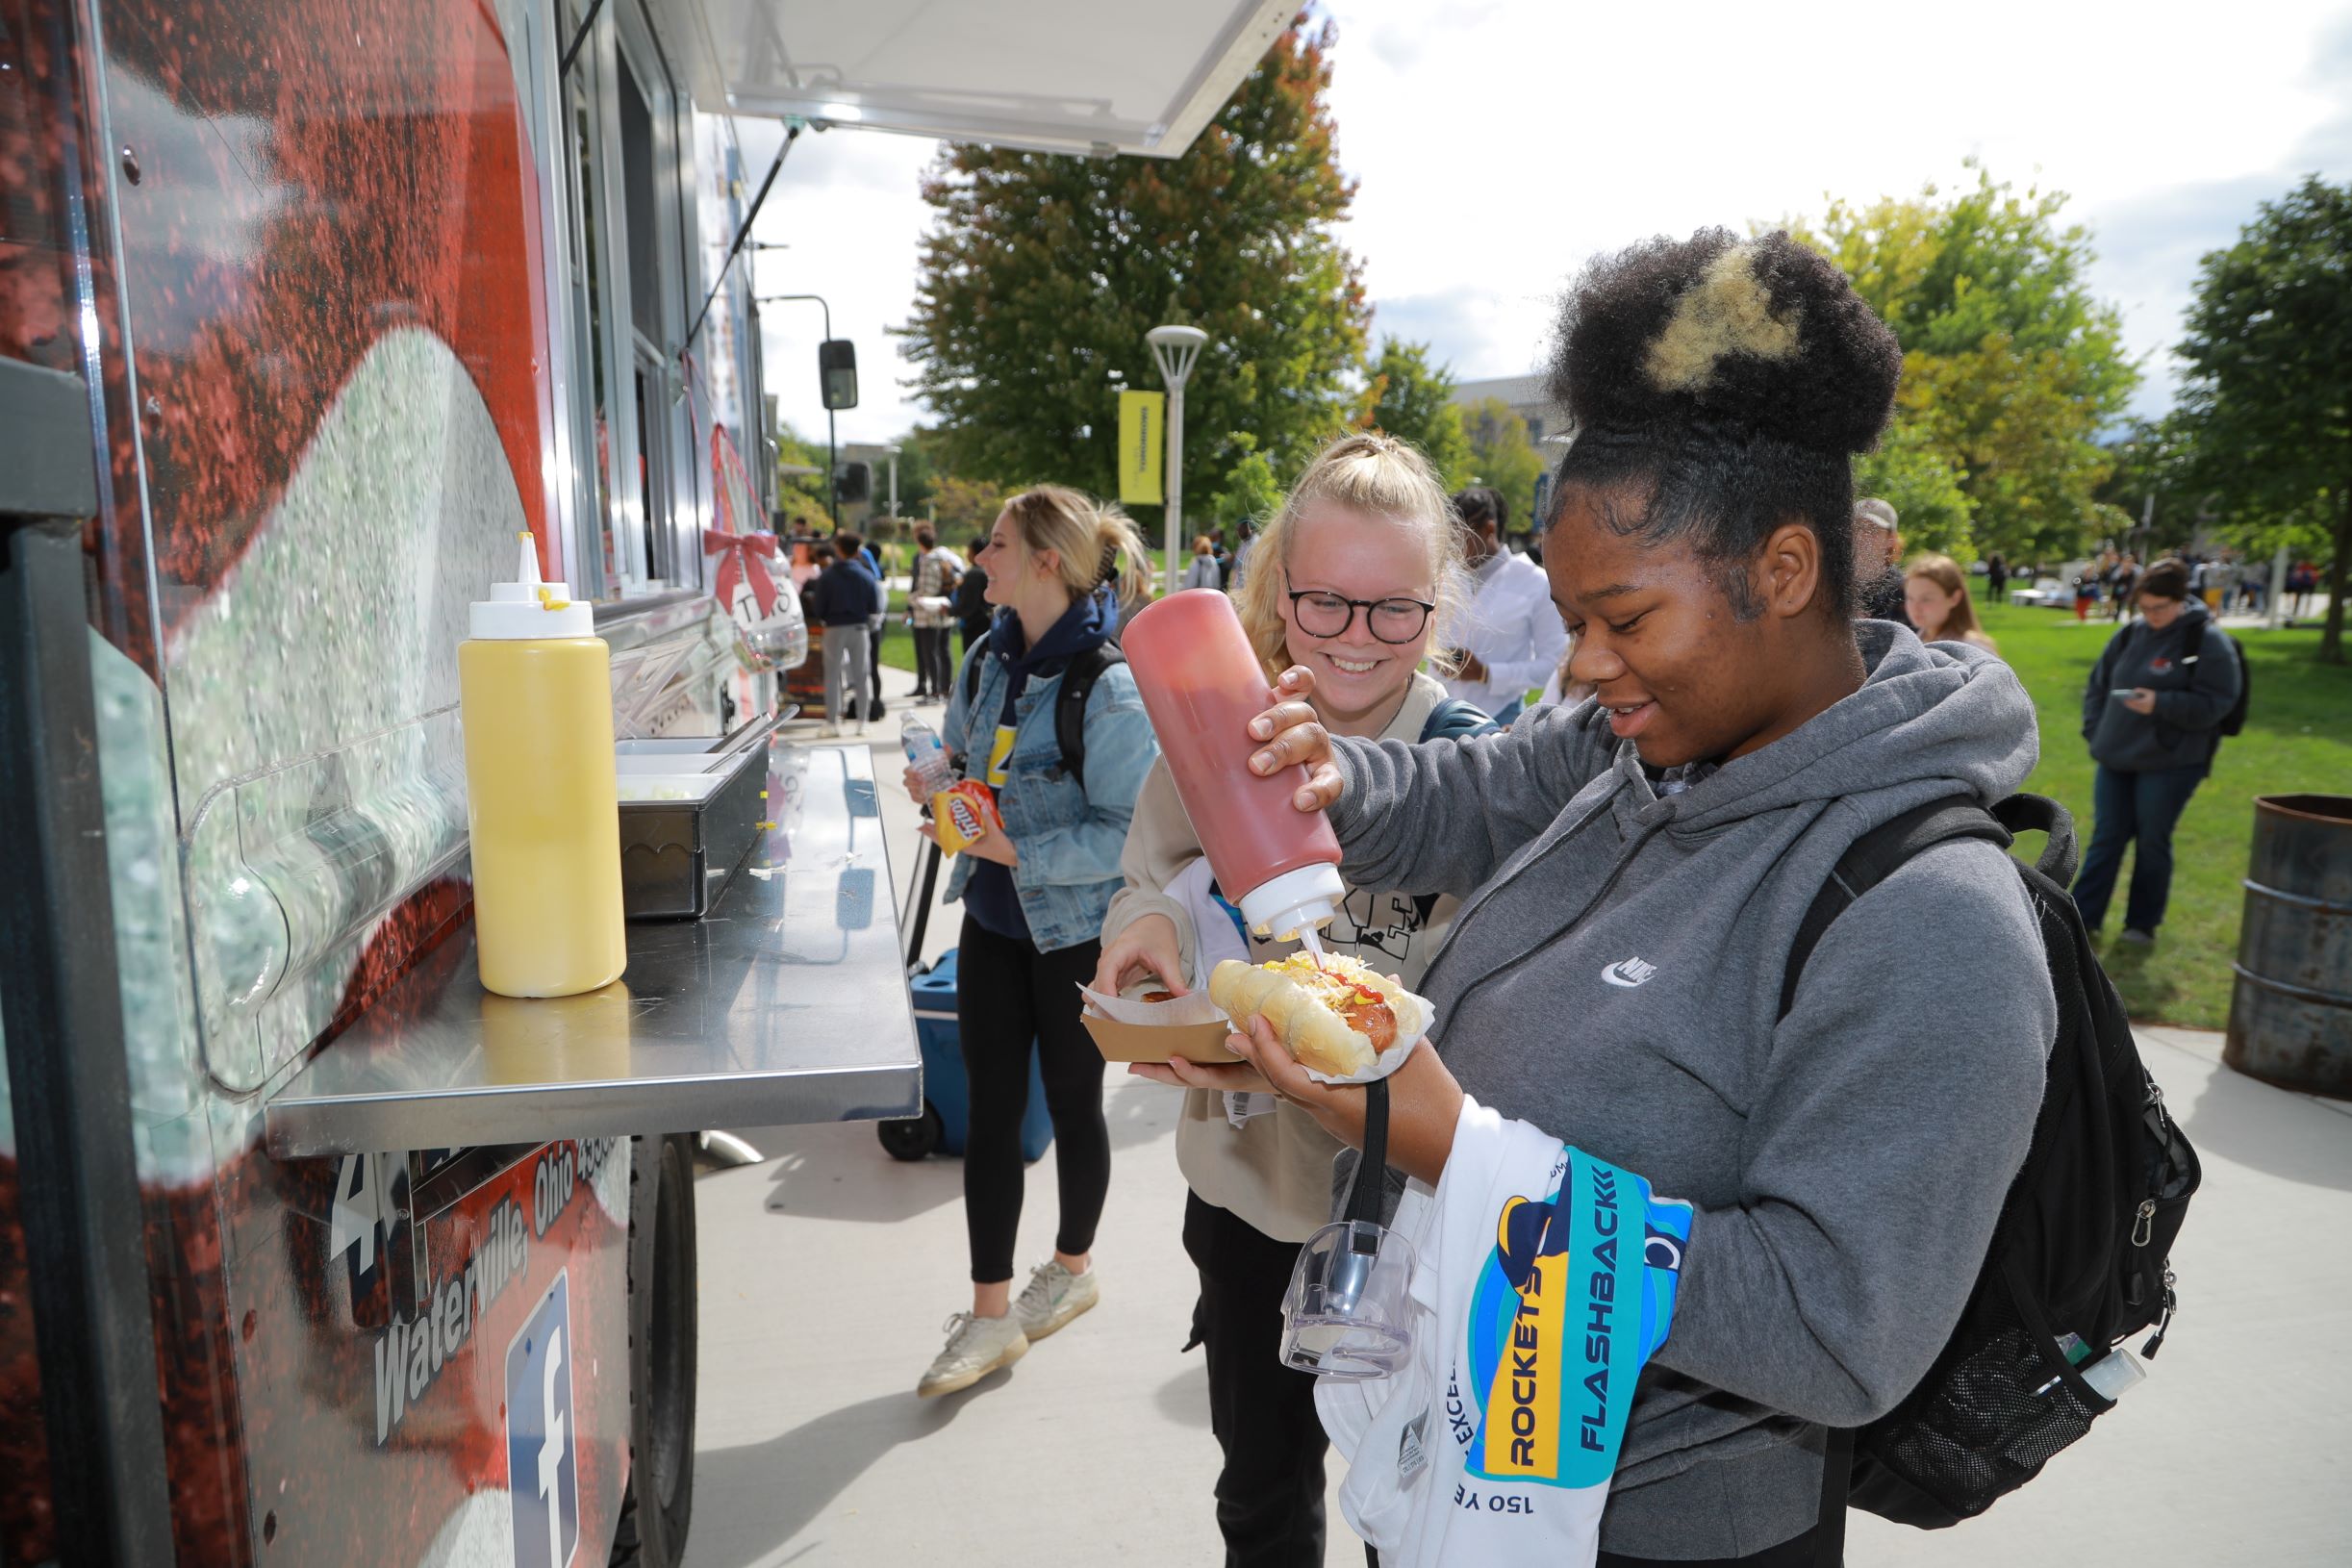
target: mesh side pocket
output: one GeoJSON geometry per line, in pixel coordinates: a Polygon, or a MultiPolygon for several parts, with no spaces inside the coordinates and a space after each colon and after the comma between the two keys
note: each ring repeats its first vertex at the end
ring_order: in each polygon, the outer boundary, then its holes
{"type": "Polygon", "coordinates": [[[2035,1477],[2052,1456],[2083,1436],[2097,1416],[2112,1406],[2086,1385],[2047,1334],[2019,1308],[2003,1281],[1994,1275],[1978,1290],[1945,1352],[1921,1384],[1901,1405],[1859,1435],[1855,1503],[1908,1523],[1934,1525],[1972,1517],[2035,1477]]]}

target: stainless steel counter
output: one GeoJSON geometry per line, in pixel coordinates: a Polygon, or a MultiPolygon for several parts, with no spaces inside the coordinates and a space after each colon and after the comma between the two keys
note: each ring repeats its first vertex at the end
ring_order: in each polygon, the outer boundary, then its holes
{"type": "Polygon", "coordinates": [[[772,743],[770,755],[771,827],[711,916],[697,922],[631,923],[628,967],[620,982],[583,997],[523,1001],[488,995],[479,984],[471,927],[450,937],[267,1100],[266,1147],[279,1158],[535,1142],[553,1138],[914,1116],[921,1106],[920,1068],[870,756],[863,747],[794,747],[772,743]]]}

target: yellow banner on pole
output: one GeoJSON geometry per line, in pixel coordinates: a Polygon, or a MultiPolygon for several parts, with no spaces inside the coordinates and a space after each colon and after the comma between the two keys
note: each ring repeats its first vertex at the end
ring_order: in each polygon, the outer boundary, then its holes
{"type": "Polygon", "coordinates": [[[1166,445],[1165,414],[1165,392],[1122,391],[1119,395],[1119,501],[1128,505],[1164,505],[1163,469],[1166,445]]]}

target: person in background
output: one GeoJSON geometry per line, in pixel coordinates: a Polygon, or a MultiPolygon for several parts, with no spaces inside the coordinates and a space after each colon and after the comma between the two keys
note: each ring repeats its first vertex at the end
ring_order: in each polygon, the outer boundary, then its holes
{"type": "MultiPolygon", "coordinates": [[[[1323,1562],[1326,1438],[1314,1408],[1314,1377],[1279,1363],[1280,1305],[1301,1244],[1328,1218],[1335,1140],[1294,1106],[1273,1102],[1235,1123],[1222,1094],[1187,1092],[1176,1130],[1176,1155],[1189,1186],[1182,1239],[1201,1279],[1194,1334],[1205,1346],[1213,1430],[1225,1458],[1214,1498],[1229,1568],[1283,1568],[1323,1562]]],[[[1461,547],[1445,493],[1425,459],[1404,442],[1362,432],[1334,441],[1305,468],[1265,535],[1257,572],[1245,580],[1236,607],[1270,685],[1295,665],[1315,672],[1314,709],[1329,732],[1412,743],[1493,727],[1482,713],[1455,702],[1419,667],[1467,598],[1461,547]]],[[[1195,990],[1220,956],[1265,962],[1297,947],[1243,938],[1162,762],[1145,778],[1121,863],[1125,883],[1107,912],[1094,988],[1195,990]]],[[[1322,936],[1328,950],[1355,956],[1412,986],[1441,941],[1456,902],[1357,888],[1322,936]]],[[[1135,1067],[1134,1073],[1183,1087],[1168,1068],[1135,1067]]]]}
{"type": "Polygon", "coordinates": [[[909,600],[918,668],[917,700],[946,700],[955,663],[948,644],[953,621],[952,600],[962,569],[953,553],[939,545],[937,532],[929,523],[919,523],[913,531],[918,551],[910,580],[909,600]]]}
{"type": "Polygon", "coordinates": [[[881,607],[870,620],[868,649],[868,666],[871,695],[864,703],[861,718],[877,721],[882,715],[880,650],[887,632],[888,585],[880,556],[873,543],[861,541],[856,547],[847,552],[848,558],[874,582],[879,592],[881,607]]]}
{"type": "Polygon", "coordinates": [[[1473,598],[1450,662],[1454,668],[1445,684],[1449,695],[1491,713],[1497,725],[1508,726],[1523,708],[1530,693],[1541,687],[1559,663],[1568,637],[1550,596],[1543,569],[1508,550],[1500,538],[1506,521],[1503,498],[1492,488],[1480,486],[1462,490],[1452,498],[1473,584],[1473,598]]]}
{"type": "Polygon", "coordinates": [[[2096,563],[2086,565],[2076,576],[2073,587],[2073,605],[2075,617],[2079,622],[2087,620],[2091,610],[2096,607],[2099,594],[2099,577],[2096,563]]]}
{"type": "Polygon", "coordinates": [[[2125,552],[2116,563],[2110,572],[2109,587],[2112,598],[2112,620],[2119,622],[2124,619],[2132,603],[2140,568],[2134,555],[2125,552]]]}
{"type": "Polygon", "coordinates": [[[1228,591],[1238,594],[1244,585],[1248,566],[1256,539],[1255,519],[1245,516],[1237,523],[1238,540],[1233,548],[1231,566],[1227,584],[1228,591]]]}
{"type": "Polygon", "coordinates": [[[960,575],[953,596],[953,612],[958,623],[961,649],[965,652],[987,631],[993,611],[986,598],[988,573],[978,562],[988,544],[988,536],[974,535],[968,548],[968,564],[960,575]]]}
{"type": "Polygon", "coordinates": [[[2000,552],[1995,552],[1987,560],[1987,574],[1988,602],[1995,604],[2006,604],[2006,594],[2009,573],[2006,562],[2000,552]]]}
{"type": "Polygon", "coordinates": [[[2237,647],[2203,603],[2191,596],[2189,569],[2168,558],[2153,564],[2137,580],[2138,619],[2118,629],[2091,671],[2083,699],[2083,734],[2095,764],[2092,832],[2070,892],[2086,926],[2096,935],[2104,921],[2127,847],[2136,849],[2121,940],[2134,945],[2151,945],[2165,914],[2173,867],[2172,833],[2190,797],[2211,770],[2219,742],[2218,726],[2237,702],[2243,678],[2237,647]]]}
{"type": "MultiPolygon", "coordinates": [[[[1003,829],[988,831],[957,855],[945,897],[965,903],[958,951],[957,1025],[969,1090],[969,1125],[963,1169],[973,1291],[971,1308],[948,1318],[947,1343],[918,1381],[926,1398],[969,1387],[1091,1307],[1100,1297],[1090,1253],[1110,1180],[1110,1145],[1101,1098],[1105,1062],[1082,1025],[1076,988],[1096,973],[1103,916],[1121,884],[1120,860],[1137,792],[1159,748],[1125,661],[1100,665],[1083,712],[1083,770],[1062,753],[1055,722],[1061,684],[1074,658],[1098,659],[1117,615],[1110,572],[1141,575],[1149,555],[1125,516],[1072,490],[1045,485],[1007,500],[978,559],[996,617],[952,686],[941,731],[947,751],[994,791],[1003,829]],[[1033,1040],[1052,1125],[1060,1208],[1053,1257],[1035,1268],[1016,1302],[1010,1289],[1024,1186],[1020,1129],[1026,1104],[1033,1040]]],[[[911,796],[922,786],[911,771],[904,777],[911,796]]]]}
{"type": "Polygon", "coordinates": [[[2308,612],[2310,595],[2317,588],[2319,576],[2316,567],[2308,561],[2298,561],[2291,566],[2287,580],[2287,591],[2289,596],[2289,613],[2295,618],[2303,618],[2308,612]]]}
{"type": "Polygon", "coordinates": [[[1181,590],[1222,587],[1222,573],[1216,561],[1214,543],[1210,536],[1203,534],[1194,540],[1191,558],[1179,585],[1181,590]]]}
{"type": "Polygon", "coordinates": [[[1906,626],[1910,624],[1905,603],[1905,575],[1900,564],[1902,544],[1897,513],[1891,504],[1880,497],[1863,497],[1855,504],[1855,553],[1859,619],[1889,620],[1906,626]]]}
{"type": "Polygon", "coordinates": [[[842,735],[845,719],[855,721],[857,734],[865,734],[866,722],[861,704],[873,653],[873,624],[881,613],[882,596],[878,579],[863,560],[859,536],[846,531],[834,537],[835,558],[817,578],[814,612],[823,631],[826,715],[829,734],[842,735]]]}
{"type": "Polygon", "coordinates": [[[1965,575],[1955,561],[1937,553],[1917,557],[1907,569],[1905,579],[1906,612],[1921,642],[1964,642],[1997,654],[1995,641],[1982,630],[1970,597],[1965,575]]]}
{"type": "Polygon", "coordinates": [[[813,626],[822,626],[816,612],[816,591],[824,569],[839,558],[829,542],[818,541],[808,546],[809,564],[812,569],[810,576],[801,584],[799,589],[804,621],[813,626]]]}

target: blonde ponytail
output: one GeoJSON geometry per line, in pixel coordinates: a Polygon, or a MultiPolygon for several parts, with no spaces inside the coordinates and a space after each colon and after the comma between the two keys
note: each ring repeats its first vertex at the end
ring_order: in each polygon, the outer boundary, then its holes
{"type": "Polygon", "coordinates": [[[1058,556],[1058,576],[1075,599],[1085,599],[1105,583],[1116,583],[1115,594],[1124,600],[1148,593],[1151,580],[1150,557],[1142,540],[1129,519],[1115,504],[1099,502],[1077,491],[1062,486],[1043,485],[1019,493],[1006,502],[1002,511],[1031,553],[1051,549],[1058,556]]]}

